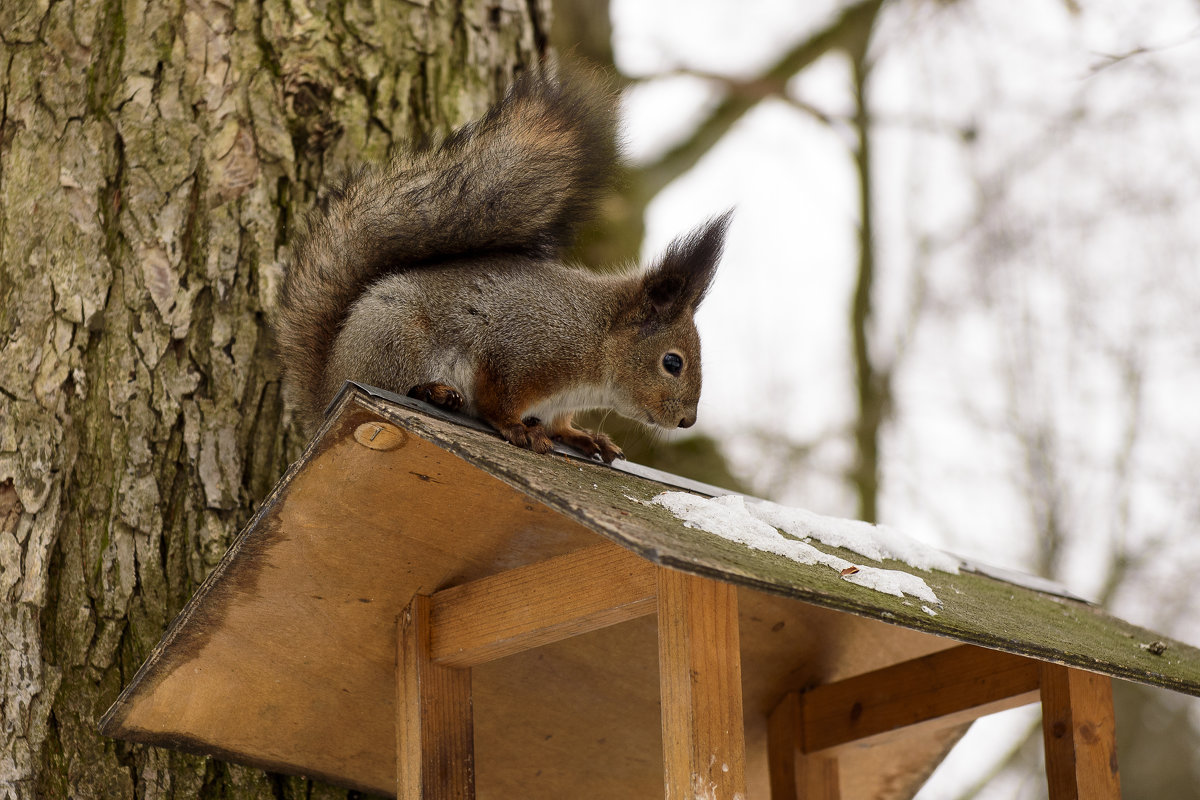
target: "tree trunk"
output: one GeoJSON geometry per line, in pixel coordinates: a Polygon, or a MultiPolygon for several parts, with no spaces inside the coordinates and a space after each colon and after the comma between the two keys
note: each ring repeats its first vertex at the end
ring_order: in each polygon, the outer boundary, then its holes
{"type": "Polygon", "coordinates": [[[288,2],[5,0],[0,5],[0,598],[0,631],[6,651],[0,670],[0,798],[338,797],[346,792],[181,754],[100,738],[95,724],[302,444],[286,423],[267,324],[288,236],[327,173],[357,159],[380,159],[398,139],[444,131],[479,114],[521,66],[545,54],[546,0],[288,2]]]}

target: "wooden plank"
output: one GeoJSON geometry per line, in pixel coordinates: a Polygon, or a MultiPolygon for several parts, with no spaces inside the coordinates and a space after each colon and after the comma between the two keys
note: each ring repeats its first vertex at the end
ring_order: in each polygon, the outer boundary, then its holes
{"type": "Polygon", "coordinates": [[[837,757],[820,754],[805,754],[803,750],[803,706],[798,692],[788,692],[771,713],[768,722],[768,767],[772,800],[840,800],[840,790],[837,757]]]}
{"type": "Polygon", "coordinates": [[[663,568],[658,571],[658,624],[660,687],[666,797],[671,798],[703,798],[707,800],[741,800],[745,795],[745,743],[743,721],[737,589],[732,585],[663,568]]]}
{"type": "Polygon", "coordinates": [[[1042,664],[1040,670],[1046,769],[1050,800],[1107,800],[1121,797],[1116,747],[1115,720],[1112,699],[1111,677],[1052,664],[1042,664]]]}
{"type": "Polygon", "coordinates": [[[656,567],[618,544],[605,543],[576,553],[571,553],[443,590],[432,595],[432,658],[444,666],[469,667],[655,612],[656,608],[656,567]]]}
{"type": "Polygon", "coordinates": [[[473,720],[469,670],[447,668],[434,663],[430,657],[430,598],[417,594],[401,615],[398,625],[397,684],[397,800],[473,800],[474,794],[473,720]]]}
{"type": "Polygon", "coordinates": [[[889,741],[903,728],[906,734],[915,726],[942,728],[966,723],[981,716],[1037,701],[1039,684],[1038,662],[1027,658],[967,645],[963,645],[812,689],[802,695],[805,752],[811,753],[847,745],[868,746],[889,741]]]}

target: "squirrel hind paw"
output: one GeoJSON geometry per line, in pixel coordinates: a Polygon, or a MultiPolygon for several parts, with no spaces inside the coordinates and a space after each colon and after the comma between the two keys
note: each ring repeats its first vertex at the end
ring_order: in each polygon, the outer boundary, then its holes
{"type": "Polygon", "coordinates": [[[407,393],[408,396],[450,411],[460,411],[464,404],[464,398],[456,389],[446,384],[435,382],[431,382],[412,387],[407,393]]]}

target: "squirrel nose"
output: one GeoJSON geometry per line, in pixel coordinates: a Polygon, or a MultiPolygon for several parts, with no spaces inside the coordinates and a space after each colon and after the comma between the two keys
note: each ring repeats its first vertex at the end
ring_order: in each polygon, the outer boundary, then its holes
{"type": "Polygon", "coordinates": [[[695,424],[696,419],[696,415],[690,415],[679,420],[678,427],[682,428],[686,428],[690,427],[695,424]]]}

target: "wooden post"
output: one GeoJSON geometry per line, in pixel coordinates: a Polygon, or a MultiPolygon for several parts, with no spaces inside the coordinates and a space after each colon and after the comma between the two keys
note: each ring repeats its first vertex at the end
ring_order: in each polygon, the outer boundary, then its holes
{"type": "Polygon", "coordinates": [[[1041,664],[1041,690],[1046,766],[1050,800],[1108,800],[1121,797],[1116,747],[1115,720],[1112,701],[1111,679],[1107,676],[1052,664],[1041,664]]]}
{"type": "Polygon", "coordinates": [[[398,623],[397,698],[397,800],[474,800],[473,728],[470,671],[439,666],[431,660],[430,597],[417,594],[402,614],[398,623]]]}
{"type": "Polygon", "coordinates": [[[745,748],[741,682],[737,593],[736,586],[660,567],[658,574],[658,637],[666,797],[670,800],[701,798],[708,800],[740,800],[745,797],[745,748]]]}
{"type": "Polygon", "coordinates": [[[840,794],[837,756],[809,755],[804,752],[804,706],[798,693],[789,691],[772,712],[768,720],[768,757],[771,800],[839,800],[840,794]]]}

